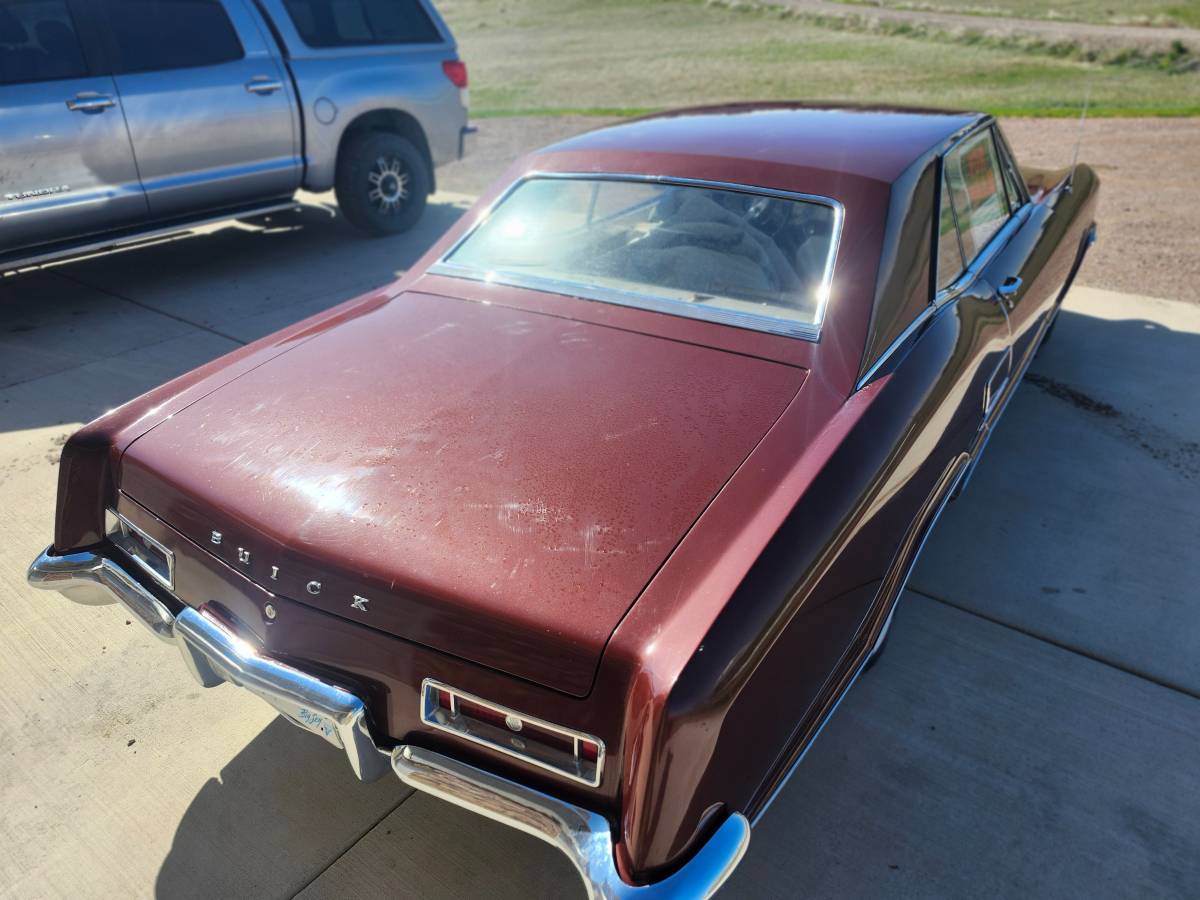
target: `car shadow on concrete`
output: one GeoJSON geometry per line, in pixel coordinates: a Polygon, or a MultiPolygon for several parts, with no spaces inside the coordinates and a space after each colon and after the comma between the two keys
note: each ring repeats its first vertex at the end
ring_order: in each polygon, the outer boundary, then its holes
{"type": "MultiPolygon", "coordinates": [[[[960,896],[974,877],[1019,893],[1042,884],[1053,858],[1106,859],[1093,885],[1170,881],[1178,872],[1147,876],[1139,868],[1136,833],[1121,817],[1142,803],[1175,840],[1188,840],[1194,828],[1171,804],[1189,790],[1185,773],[1162,763],[1143,786],[1117,778],[1115,772],[1136,769],[1145,755],[1179,753],[1166,725],[1144,738],[1133,731],[1103,754],[1087,754],[1096,734],[1117,731],[1127,705],[1141,702],[1152,720],[1176,721],[1183,699],[1099,663],[1020,633],[918,597],[906,599],[887,656],[857,689],[751,840],[751,855],[730,887],[730,896],[784,896],[804,882],[831,896],[878,892],[930,896],[960,896]],[[1050,792],[1061,827],[1052,853],[1038,837],[1049,812],[1029,799],[1050,792]],[[978,829],[960,825],[991,816],[991,832],[1018,837],[1019,852],[1002,851],[978,829]],[[1102,702],[1081,686],[1111,680],[1114,700],[1102,702]],[[950,859],[978,859],[954,877],[950,859]],[[1062,733],[1046,744],[1055,722],[1062,733]],[[997,721],[997,708],[1014,710],[997,721]],[[1096,783],[1114,786],[1101,796],[1096,783]]],[[[472,896],[466,860],[483,855],[493,888],[530,879],[557,885],[554,896],[581,896],[573,874],[549,847],[419,794],[399,804],[405,791],[389,779],[366,787],[353,780],[339,752],[278,719],[243,750],[198,794],[181,821],[157,881],[157,896],[285,896],[308,884],[305,897],[472,896]],[[453,860],[459,872],[425,882],[432,865],[453,860]]],[[[1112,321],[1067,311],[1010,410],[975,480],[953,509],[977,511],[941,533],[942,556],[959,560],[943,567],[938,595],[958,600],[983,595],[960,572],[974,571],[1007,540],[1006,567],[989,569],[996,594],[1018,596],[1028,589],[1028,532],[998,523],[980,532],[979,509],[1020,507],[1002,499],[1025,479],[1008,470],[1018,462],[1037,467],[1072,451],[1098,477],[1119,477],[1124,457],[1091,450],[1095,440],[1125,441],[1134,455],[1172,480],[1181,476],[1173,464],[1121,432],[1132,421],[1187,442],[1195,417],[1172,424],[1170,397],[1150,399],[1164,382],[1192,370],[1200,358],[1198,336],[1141,320],[1112,321]],[[1129,377],[1117,382],[1104,374],[1117,366],[1129,377]],[[1067,423],[1061,436],[1050,427],[1055,420],[1067,423]]],[[[1069,464],[1035,486],[1041,505],[1054,508],[1071,490],[1069,464]]],[[[1080,865],[1053,882],[1063,892],[1087,873],[1080,865]]],[[[1048,527],[1031,504],[1021,518],[1048,527]]],[[[1042,537],[1053,548],[1063,537],[1052,532],[1042,537]]]]}
{"type": "Polygon", "coordinates": [[[314,736],[303,733],[282,718],[275,719],[204,785],[192,801],[176,829],[170,851],[162,863],[154,886],[157,898],[279,897],[292,896],[406,798],[411,791],[390,777],[365,785],[354,777],[341,751],[314,736]]]}
{"type": "Polygon", "coordinates": [[[372,784],[362,784],[354,778],[342,752],[278,717],[238,753],[197,794],[180,821],[155,883],[155,896],[167,900],[222,897],[290,897],[305,888],[304,898],[441,897],[584,897],[583,884],[564,856],[535,838],[435,798],[413,792],[389,775],[372,784]]]}
{"type": "Polygon", "coordinates": [[[88,257],[0,278],[0,433],[88,420],[174,377],[240,346],[334,305],[391,282],[416,262],[464,212],[464,201],[432,201],[418,227],[405,235],[373,239],[356,232],[326,203],[310,200],[295,209],[247,222],[228,223],[143,246],[88,257]]]}
{"type": "Polygon", "coordinates": [[[1200,577],[1195,511],[1200,505],[1200,407],[1194,402],[1192,386],[1200,379],[1200,334],[1141,319],[1111,320],[1066,310],[1018,389],[965,492],[947,508],[912,577],[910,587],[1024,631],[1194,695],[1200,695],[1200,611],[1194,601],[1200,577]]]}

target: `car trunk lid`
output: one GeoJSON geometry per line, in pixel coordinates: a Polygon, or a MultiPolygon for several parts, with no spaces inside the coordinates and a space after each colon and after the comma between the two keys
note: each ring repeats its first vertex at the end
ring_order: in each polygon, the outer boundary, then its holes
{"type": "Polygon", "coordinates": [[[210,394],[134,441],[122,460],[121,490],[204,548],[272,592],[466,659],[579,696],[588,693],[603,646],[620,620],[684,534],[798,391],[804,369],[668,339],[516,309],[409,292],[366,314],[342,322],[210,394]]]}

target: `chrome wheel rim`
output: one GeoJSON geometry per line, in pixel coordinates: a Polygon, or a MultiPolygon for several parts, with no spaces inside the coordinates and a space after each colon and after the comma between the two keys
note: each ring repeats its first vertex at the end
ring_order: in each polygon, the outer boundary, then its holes
{"type": "Polygon", "coordinates": [[[376,160],[372,169],[368,174],[369,190],[368,199],[375,210],[387,215],[394,215],[401,209],[409,194],[410,176],[400,158],[379,156],[376,160]]]}

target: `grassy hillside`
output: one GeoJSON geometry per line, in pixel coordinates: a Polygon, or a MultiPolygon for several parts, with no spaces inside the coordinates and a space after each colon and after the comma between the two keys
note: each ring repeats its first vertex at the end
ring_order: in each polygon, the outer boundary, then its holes
{"type": "Polygon", "coordinates": [[[1043,116],[1077,115],[1084,96],[1090,92],[1092,115],[1200,115],[1200,72],[1149,65],[1100,64],[1048,53],[957,38],[865,32],[783,15],[777,10],[675,0],[444,0],[438,5],[457,36],[470,69],[473,115],[485,116],[569,112],[635,112],[679,105],[740,99],[825,99],[976,108],[999,114],[1043,116]]]}

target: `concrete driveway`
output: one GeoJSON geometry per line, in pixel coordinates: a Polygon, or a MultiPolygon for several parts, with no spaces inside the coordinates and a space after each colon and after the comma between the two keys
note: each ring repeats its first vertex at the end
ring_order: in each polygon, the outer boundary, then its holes
{"type": "MultiPolygon", "coordinates": [[[[884,658],[857,686],[755,833],[747,856],[724,897],[1056,897],[1195,896],[1200,880],[1200,554],[1200,410],[1193,390],[1200,377],[1200,307],[1078,288],[965,494],[947,510],[909,587],[884,658]]],[[[386,780],[361,786],[336,750],[282,721],[244,691],[197,688],[174,653],[112,607],[84,608],[24,586],[24,567],[51,537],[58,449],[77,424],[239,344],[395,277],[460,213],[463,197],[437,196],[418,234],[371,242],[352,233],[319,198],[262,226],[241,225],[0,280],[0,798],[0,895],[15,897],[582,897],[573,869],[544,844],[386,780]]]]}

